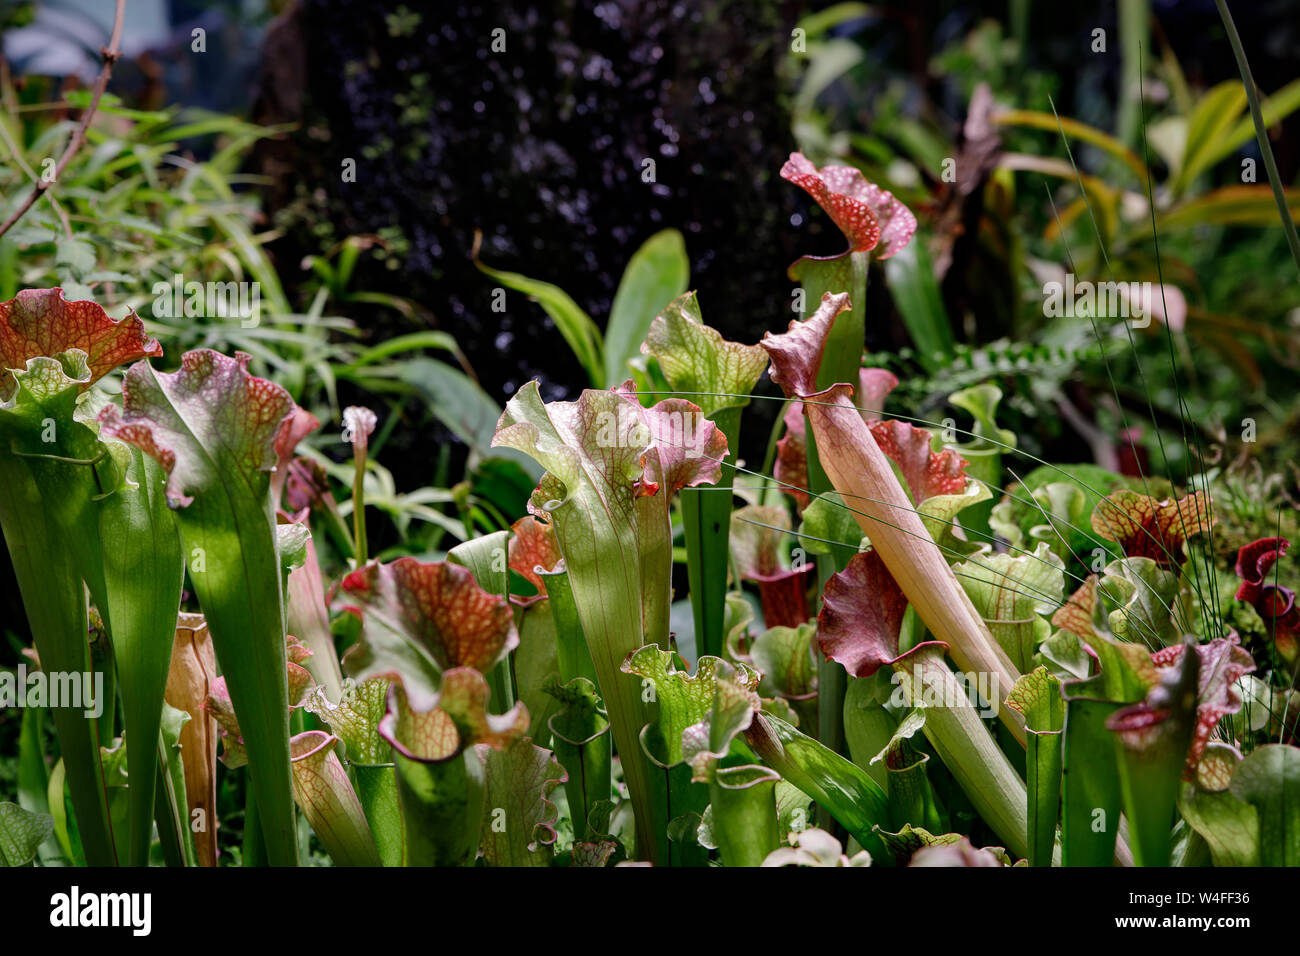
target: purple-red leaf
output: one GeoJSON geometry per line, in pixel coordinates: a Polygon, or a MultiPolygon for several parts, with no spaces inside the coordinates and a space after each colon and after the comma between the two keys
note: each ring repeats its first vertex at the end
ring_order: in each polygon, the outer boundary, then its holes
{"type": "Polygon", "coordinates": [[[1178,500],[1168,499],[1160,501],[1132,490],[1124,489],[1113,493],[1099,502],[1092,515],[1091,526],[1096,533],[1118,544],[1126,557],[1149,557],[1166,569],[1179,567],[1185,558],[1183,547],[1186,540],[1195,534],[1208,531],[1216,521],[1209,513],[1210,502],[1204,492],[1197,492],[1178,500]]]}
{"type": "MultiPolygon", "coordinates": [[[[320,427],[320,422],[313,414],[295,405],[291,414],[284,419],[274,441],[274,447],[277,459],[275,470],[271,480],[272,500],[279,505],[284,487],[289,475],[289,466],[293,460],[296,448],[301,440],[320,427]]],[[[294,511],[301,511],[302,507],[294,507],[294,511]]]]}
{"type": "Polygon", "coordinates": [[[142,361],[128,369],[123,384],[124,407],[107,406],[99,416],[103,434],[136,446],[159,462],[169,477],[166,495],[173,506],[188,506],[196,491],[225,476],[238,476],[250,481],[257,472],[270,472],[277,462],[275,442],[287,417],[297,408],[288,393],[278,385],[247,373],[248,356],[239,352],[233,359],[206,348],[185,353],[179,371],[159,374],[142,361]]]}
{"type": "Polygon", "coordinates": [[[1289,546],[1288,539],[1277,537],[1259,539],[1240,548],[1235,570],[1242,582],[1236,593],[1236,598],[1252,605],[1270,630],[1279,653],[1291,664],[1300,655],[1300,609],[1297,605],[1295,593],[1289,588],[1269,582],[1268,575],[1278,560],[1284,556],[1289,546]]]}
{"type": "MultiPolygon", "coordinates": [[[[1200,658],[1196,714],[1196,726],[1188,753],[1184,773],[1184,780],[1194,780],[1197,766],[1211,736],[1223,716],[1239,712],[1243,701],[1232,687],[1241,677],[1255,670],[1255,664],[1249,653],[1239,646],[1237,638],[1234,634],[1227,638],[1218,638],[1207,643],[1194,646],[1200,658]]],[[[1150,657],[1160,673],[1178,665],[1187,645],[1178,644],[1157,651],[1150,657]]]]}
{"type": "Polygon", "coordinates": [[[828,658],[842,664],[854,677],[870,677],[881,667],[900,659],[898,644],[900,629],[907,606],[907,599],[877,553],[872,550],[854,555],[844,570],[833,575],[825,586],[823,607],[818,619],[817,641],[822,653],[828,658]]]}
{"type": "Polygon", "coordinates": [[[101,306],[91,301],[66,301],[61,288],[23,290],[14,298],[0,304],[0,402],[8,401],[17,387],[11,370],[23,370],[30,358],[55,357],[74,348],[85,353],[91,377],[80,386],[87,388],[118,365],[163,353],[160,344],[145,333],[144,324],[133,312],[120,321],[111,319],[101,306]]]}
{"type": "Polygon", "coordinates": [[[877,249],[876,258],[885,259],[895,254],[909,242],[917,227],[915,216],[889,192],[868,181],[859,169],[845,166],[827,166],[819,170],[801,153],[793,153],[781,169],[781,176],[803,188],[826,212],[849,240],[851,253],[877,249]]]}
{"type": "Polygon", "coordinates": [[[504,597],[483,591],[468,568],[445,562],[425,563],[408,556],[387,564],[372,563],[346,576],[341,587],[355,602],[363,623],[361,640],[344,655],[345,669],[359,681],[380,675],[402,681],[414,711],[424,712],[436,705],[441,676],[454,669],[469,668],[485,673],[519,642],[511,608],[504,597]]]}
{"type": "Polygon", "coordinates": [[[516,605],[527,606],[543,599],[547,596],[544,573],[551,572],[562,558],[553,527],[531,515],[526,515],[511,526],[513,534],[507,547],[507,565],[536,587],[538,595],[525,597],[512,595],[512,600],[516,605]]]}

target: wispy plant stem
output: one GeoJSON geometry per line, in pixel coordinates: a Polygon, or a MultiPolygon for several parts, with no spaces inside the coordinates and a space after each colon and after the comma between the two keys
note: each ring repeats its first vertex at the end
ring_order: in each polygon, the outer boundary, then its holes
{"type": "Polygon", "coordinates": [[[1299,271],[1300,269],[1300,241],[1294,221],[1291,216],[1273,153],[1268,139],[1257,90],[1240,38],[1225,0],[1215,0],[1242,77],[1257,139],[1290,250],[1299,271]]]}

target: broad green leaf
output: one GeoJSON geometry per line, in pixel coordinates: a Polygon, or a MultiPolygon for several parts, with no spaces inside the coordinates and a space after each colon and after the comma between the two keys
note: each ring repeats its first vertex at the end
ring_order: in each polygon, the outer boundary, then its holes
{"type": "Polygon", "coordinates": [[[689,263],[682,234],[674,229],[667,229],[653,235],[634,253],[625,269],[613,301],[605,334],[604,369],[605,383],[622,381],[627,375],[627,361],[640,351],[655,316],[671,302],[686,291],[689,279],[689,263]]]}
{"type": "Polygon", "coordinates": [[[1004,110],[995,114],[993,119],[996,124],[1019,126],[1042,130],[1082,141],[1101,148],[1122,161],[1132,172],[1138,183],[1145,184],[1148,178],[1147,168],[1132,150],[1118,139],[1096,128],[1070,118],[1033,110],[1004,110]]]}
{"type": "Polygon", "coordinates": [[[208,622],[247,749],[270,861],[278,866],[297,863],[289,764],[284,608],[279,557],[269,491],[269,473],[276,463],[275,438],[295,405],[282,387],[247,373],[247,355],[232,359],[207,349],[187,352],[177,373],[157,373],[144,361],[131,366],[124,379],[124,409],[108,406],[100,417],[103,434],[135,446],[157,461],[168,476],[167,497],[177,517],[192,582],[208,622]]]}
{"type": "MultiPolygon", "coordinates": [[[[162,353],[156,341],[145,336],[143,323],[133,314],[118,323],[93,302],[67,302],[60,289],[26,290],[0,305],[0,498],[0,518],[32,633],[44,667],[53,672],[84,672],[90,667],[85,636],[89,632],[83,578],[101,606],[107,602],[96,499],[121,488],[125,463],[83,422],[78,399],[100,378],[122,362],[162,353]]],[[[78,710],[59,706],[53,713],[67,772],[68,783],[89,862],[102,866],[117,862],[95,726],[78,710]]]]}
{"type": "Polygon", "coordinates": [[[507,405],[493,443],[522,450],[547,470],[530,503],[535,514],[545,514],[554,528],[598,680],[637,816],[638,852],[652,859],[669,849],[652,827],[651,766],[642,758],[638,736],[648,717],[636,683],[621,675],[620,668],[629,654],[648,644],[668,645],[671,596],[671,554],[670,497],[679,488],[716,481],[727,450],[720,431],[691,403],[672,398],[644,410],[629,391],[584,391],[577,402],[542,403],[537,382],[530,382],[507,405]]]}
{"type": "Polygon", "coordinates": [[[27,811],[44,813],[48,811],[47,795],[49,772],[46,759],[42,724],[45,708],[29,706],[23,709],[19,737],[18,803],[27,811]]]}
{"type": "Polygon", "coordinates": [[[567,774],[552,752],[537,746],[527,737],[521,737],[502,750],[483,745],[475,746],[476,757],[483,761],[486,787],[482,845],[484,858],[489,866],[542,867],[550,865],[558,811],[549,798],[551,791],[567,780],[567,774]]]}
{"type": "Polygon", "coordinates": [[[400,379],[414,388],[427,404],[434,417],[471,448],[479,459],[488,456],[496,423],[500,415],[500,407],[478,384],[463,372],[445,363],[422,357],[402,362],[400,366],[400,379]]]}
{"type": "Polygon", "coordinates": [[[1287,745],[1269,744],[1254,749],[1233,772],[1230,789],[1233,796],[1255,808],[1258,817],[1259,833],[1259,864],[1263,866],[1300,866],[1300,779],[1300,749],[1287,745]]]}
{"type": "MultiPolygon", "coordinates": [[[[1161,234],[1210,225],[1239,225],[1273,227],[1280,221],[1276,201],[1269,187],[1264,185],[1237,185],[1221,187],[1180,203],[1157,215],[1156,230],[1161,234]]],[[[1300,215],[1300,190],[1288,189],[1283,192],[1293,218],[1300,215]]]]}
{"type": "Polygon", "coordinates": [[[0,866],[11,867],[24,866],[34,858],[38,848],[53,831],[55,822],[49,814],[30,812],[13,803],[3,802],[0,806],[0,866]]]}
{"type": "Polygon", "coordinates": [[[875,834],[874,828],[889,821],[888,800],[883,790],[863,771],[843,757],[773,715],[762,713],[756,715],[745,735],[746,742],[763,762],[831,813],[874,859],[884,859],[883,848],[875,834]]]}
{"type": "Polygon", "coordinates": [[[1215,161],[1213,157],[1226,132],[1235,125],[1247,103],[1245,90],[1239,80],[1230,80],[1217,84],[1199,98],[1188,120],[1184,152],[1171,184],[1174,195],[1181,195],[1201,172],[1215,161]]]}
{"type": "Polygon", "coordinates": [[[950,323],[924,241],[919,240],[909,244],[885,264],[885,277],[894,301],[910,336],[920,362],[924,368],[932,372],[944,367],[953,358],[955,345],[950,323]]]}
{"type": "MultiPolygon", "coordinates": [[[[166,477],[161,466],[136,448],[131,448],[127,485],[101,503],[100,536],[109,546],[102,549],[107,601],[102,608],[110,629],[121,692],[125,725],[132,740],[149,741],[158,737],[184,575],[184,559],[179,531],[165,496],[166,477]]],[[[159,756],[157,747],[139,746],[129,749],[130,799],[129,862],[134,866],[147,865],[154,821],[154,782],[159,756]]]]}
{"type": "Polygon", "coordinates": [[[1230,780],[1243,759],[1231,745],[1212,742],[1200,764],[1195,782],[1184,785],[1179,797],[1178,808],[1180,815],[1206,841],[1214,866],[1259,866],[1259,818],[1254,806],[1239,799],[1229,791],[1230,780]]]}
{"type": "MultiPolygon", "coordinates": [[[[1240,97],[1240,105],[1231,115],[1235,121],[1228,129],[1220,120],[1214,123],[1213,134],[1204,137],[1204,144],[1185,165],[1185,174],[1180,177],[1185,187],[1197,174],[1235,152],[1256,134],[1251,115],[1240,116],[1246,102],[1244,87],[1233,80],[1236,95],[1240,97]]],[[[1260,107],[1265,127],[1272,127],[1300,107],[1300,80],[1294,80],[1261,102],[1260,107]]],[[[1224,99],[1235,101],[1237,97],[1224,94],[1224,99]]],[[[1202,102],[1220,88],[1208,92],[1202,102]]],[[[1225,114],[1230,111],[1229,107],[1224,110],[1225,114]]]]}

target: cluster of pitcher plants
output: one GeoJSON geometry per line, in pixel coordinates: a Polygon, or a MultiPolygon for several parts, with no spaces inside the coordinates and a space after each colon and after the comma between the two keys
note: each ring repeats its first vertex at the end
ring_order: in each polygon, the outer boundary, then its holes
{"type": "Polygon", "coordinates": [[[862,365],[868,266],[903,250],[917,229],[913,213],[851,167],[818,168],[796,153],[781,174],[814,197],[850,241],[845,254],[794,263],[804,314],[750,344],[727,341],[705,323],[693,292],[673,300],[653,321],[623,385],[549,403],[531,381],[506,405],[492,444],[535,466],[536,491],[511,528],[466,540],[438,559],[368,560],[363,493],[373,412],[349,407],[342,426],[357,466],[350,529],[318,465],[294,450],[320,423],[275,383],[250,375],[247,356],[191,350],[172,373],[154,368],[162,350],[135,315],[114,321],[93,301],[67,301],[60,289],[31,289],[0,305],[0,517],[43,674],[103,674],[103,708],[52,707],[59,755],[46,775],[46,811],[0,804],[0,847],[8,863],[54,858],[94,865],[218,865],[217,761],[247,777],[243,861],[293,866],[305,857],[307,832],[336,865],[1095,865],[1300,865],[1300,834],[1293,689],[1300,611],[1275,576],[1288,542],[1264,537],[1241,548],[1230,602],[1257,614],[1269,639],[1258,662],[1225,618],[1211,546],[1217,517],[1209,489],[1043,462],[1022,480],[1015,435],[995,422],[1001,391],[988,382],[950,396],[971,427],[940,429],[883,412],[896,377],[862,365]],[[765,373],[784,391],[783,431],[766,474],[737,459],[742,414],[765,373]],[[337,582],[324,578],[316,534],[347,539],[351,568],[337,582]],[[674,563],[686,571],[692,642],[672,627],[674,563]]]}

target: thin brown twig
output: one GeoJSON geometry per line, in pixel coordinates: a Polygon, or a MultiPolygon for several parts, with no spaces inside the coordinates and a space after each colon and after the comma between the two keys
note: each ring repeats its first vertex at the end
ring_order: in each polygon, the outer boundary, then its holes
{"type": "Polygon", "coordinates": [[[91,100],[82,117],[81,121],[56,165],[52,177],[38,179],[29,195],[0,228],[0,237],[8,232],[49,188],[54,185],[84,141],[89,126],[110,78],[113,65],[120,56],[119,45],[124,16],[125,0],[116,0],[115,21],[108,46],[101,49],[103,64],[94,86],[91,100]]]}
{"type": "MultiPolygon", "coordinates": [[[[37,175],[27,162],[4,122],[0,122],[0,136],[21,171],[34,183],[39,181],[37,175]]],[[[65,233],[69,239],[74,237],[71,226],[69,216],[52,192],[45,191],[44,195],[51,205],[62,223],[65,233]]]]}

